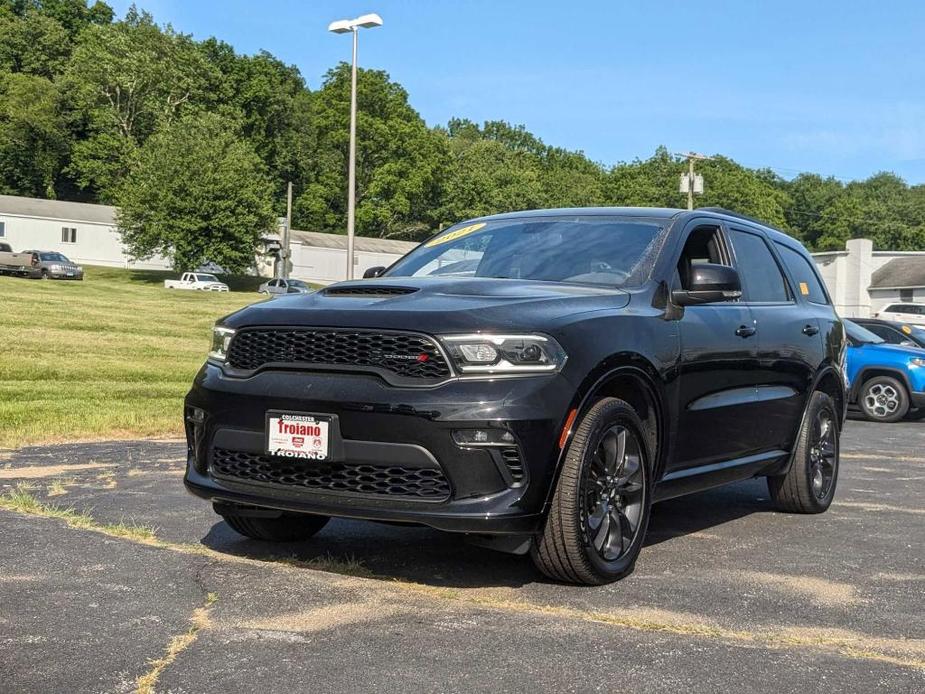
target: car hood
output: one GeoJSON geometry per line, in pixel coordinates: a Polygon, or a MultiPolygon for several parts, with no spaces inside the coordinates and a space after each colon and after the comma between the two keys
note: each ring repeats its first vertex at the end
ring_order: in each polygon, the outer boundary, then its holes
{"type": "Polygon", "coordinates": [[[235,328],[256,325],[292,325],[415,330],[429,333],[481,330],[552,330],[560,320],[582,312],[621,308],[628,303],[629,293],[617,289],[547,282],[502,279],[425,277],[421,278],[389,278],[341,282],[306,295],[286,295],[250,306],[224,319],[223,324],[235,328]]]}

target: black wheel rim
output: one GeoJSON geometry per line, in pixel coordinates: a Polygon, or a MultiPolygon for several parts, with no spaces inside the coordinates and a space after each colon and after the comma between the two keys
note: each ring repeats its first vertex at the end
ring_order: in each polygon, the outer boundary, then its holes
{"type": "Polygon", "coordinates": [[[817,499],[825,499],[830,492],[836,471],[837,459],[837,446],[834,419],[827,410],[821,410],[814,418],[812,437],[812,444],[810,450],[810,481],[812,490],[817,499]]]}
{"type": "Polygon", "coordinates": [[[588,544],[604,560],[609,562],[617,560],[627,552],[636,540],[643,516],[643,504],[645,488],[645,473],[643,467],[642,447],[634,433],[625,426],[615,425],[605,431],[585,468],[584,477],[584,502],[582,506],[582,518],[588,544]]]}

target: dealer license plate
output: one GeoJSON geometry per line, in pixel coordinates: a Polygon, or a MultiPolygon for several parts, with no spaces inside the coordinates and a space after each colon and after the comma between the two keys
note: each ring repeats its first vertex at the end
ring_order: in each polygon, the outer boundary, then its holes
{"type": "Polygon", "coordinates": [[[317,415],[270,412],[267,416],[267,444],[266,449],[269,454],[277,456],[315,460],[324,460],[329,457],[331,425],[331,419],[317,415]]]}

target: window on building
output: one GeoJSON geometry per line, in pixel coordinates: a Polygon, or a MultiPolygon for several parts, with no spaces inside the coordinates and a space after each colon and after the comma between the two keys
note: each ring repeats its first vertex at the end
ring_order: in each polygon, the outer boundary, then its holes
{"type": "MultiPolygon", "coordinates": [[[[900,289],[900,300],[903,301],[910,302],[914,300],[914,289],[900,289]]],[[[0,231],[0,236],[3,236],[2,231],[0,231]]]]}
{"type": "Polygon", "coordinates": [[[783,261],[789,270],[793,279],[797,284],[796,290],[810,302],[821,304],[829,304],[825,290],[810,260],[797,251],[783,244],[778,243],[777,247],[783,261]]]}
{"type": "Polygon", "coordinates": [[[790,301],[790,296],[784,278],[777,263],[763,238],[759,235],[739,230],[733,229],[731,233],[732,244],[736,255],[737,266],[743,286],[743,299],[749,302],[769,303],[790,301]]]}
{"type": "Polygon", "coordinates": [[[69,227],[62,227],[62,243],[77,243],[77,229],[69,227]]]}
{"type": "Polygon", "coordinates": [[[0,221],[0,238],[6,237],[5,236],[5,221],[0,221]]]}

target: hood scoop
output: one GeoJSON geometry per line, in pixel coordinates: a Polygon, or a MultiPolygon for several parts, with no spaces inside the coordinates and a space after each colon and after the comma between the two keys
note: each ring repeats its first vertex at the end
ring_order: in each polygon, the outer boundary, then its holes
{"type": "Polygon", "coordinates": [[[414,287],[367,285],[356,285],[352,286],[333,287],[322,290],[322,293],[326,296],[356,297],[360,298],[364,297],[385,296],[406,295],[419,291],[419,289],[414,287]]]}

